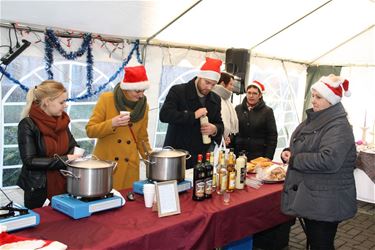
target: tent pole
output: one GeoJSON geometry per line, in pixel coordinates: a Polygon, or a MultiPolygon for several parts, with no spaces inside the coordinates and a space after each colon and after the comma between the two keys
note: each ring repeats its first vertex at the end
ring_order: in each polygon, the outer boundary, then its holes
{"type": "Polygon", "coordinates": [[[292,26],[303,19],[315,12],[329,3],[333,1],[334,0],[330,0],[326,2],[308,13],[290,24],[273,34],[257,44],[250,48],[250,51],[267,41],[274,37],[285,30],[292,26]]]}
{"type": "Polygon", "coordinates": [[[147,44],[154,38],[163,31],[179,19],[192,9],[201,2],[204,0],[199,0],[196,2],[191,6],[183,12],[170,22],[154,34],[148,38],[147,37],[146,44],[147,44]]]}
{"type": "Polygon", "coordinates": [[[358,33],[341,43],[335,47],[322,54],[322,55],[316,58],[309,63],[311,65],[318,60],[323,57],[340,47],[344,45],[352,40],[356,38],[364,33],[365,33],[375,27],[375,25],[372,25],[362,31],[358,33]]]}

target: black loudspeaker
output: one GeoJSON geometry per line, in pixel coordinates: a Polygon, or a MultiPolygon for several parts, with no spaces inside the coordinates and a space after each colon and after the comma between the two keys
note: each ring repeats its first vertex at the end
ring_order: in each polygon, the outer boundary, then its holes
{"type": "Polygon", "coordinates": [[[245,91],[245,80],[248,68],[249,55],[249,51],[246,49],[238,49],[232,48],[226,50],[226,53],[225,68],[228,73],[233,74],[236,78],[236,85],[233,92],[237,94],[243,94],[245,91]]]}

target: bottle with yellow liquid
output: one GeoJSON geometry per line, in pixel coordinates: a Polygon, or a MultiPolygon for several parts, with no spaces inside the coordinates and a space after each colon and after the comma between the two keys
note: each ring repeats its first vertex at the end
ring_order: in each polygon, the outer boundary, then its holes
{"type": "Polygon", "coordinates": [[[228,181],[227,192],[232,192],[235,190],[236,178],[236,172],[235,165],[234,156],[233,152],[230,152],[228,159],[227,167],[228,177],[228,181]]]}
{"type": "Polygon", "coordinates": [[[226,192],[228,184],[228,172],[226,167],[224,153],[222,153],[222,156],[220,160],[219,167],[220,167],[219,174],[219,184],[217,188],[217,192],[218,194],[222,194],[225,192],[226,192]]]}

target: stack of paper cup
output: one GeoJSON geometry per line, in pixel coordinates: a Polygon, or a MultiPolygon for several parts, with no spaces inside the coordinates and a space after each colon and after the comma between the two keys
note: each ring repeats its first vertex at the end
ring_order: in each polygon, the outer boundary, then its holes
{"type": "Polygon", "coordinates": [[[144,184],[143,188],[143,192],[144,196],[145,207],[150,208],[152,207],[155,195],[155,185],[153,184],[144,184]]]}

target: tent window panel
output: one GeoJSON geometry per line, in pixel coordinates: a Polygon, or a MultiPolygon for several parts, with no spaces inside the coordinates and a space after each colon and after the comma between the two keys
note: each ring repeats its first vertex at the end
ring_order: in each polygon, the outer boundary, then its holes
{"type": "Polygon", "coordinates": [[[86,129],[85,129],[87,122],[71,122],[71,131],[73,135],[76,140],[82,138],[87,138],[86,129]]]}
{"type": "Polygon", "coordinates": [[[4,148],[3,163],[4,166],[19,165],[23,164],[19,156],[19,152],[17,147],[13,147],[11,148],[4,148]]]}
{"type": "Polygon", "coordinates": [[[69,115],[71,120],[76,119],[87,119],[91,116],[94,105],[94,104],[92,105],[71,105],[69,112],[69,115]]]}
{"type": "MultiPolygon", "coordinates": [[[[23,90],[17,87],[17,88],[13,90],[13,91],[7,99],[6,102],[24,102],[26,99],[26,92],[23,90]]],[[[14,86],[13,84],[12,86],[14,86]]]]}
{"type": "Polygon", "coordinates": [[[162,148],[164,143],[165,137],[166,134],[156,134],[155,137],[155,143],[154,147],[157,148],[162,148]]]}
{"type": "Polygon", "coordinates": [[[15,186],[17,183],[17,181],[21,171],[21,168],[11,168],[7,169],[4,169],[3,172],[3,181],[2,186],[4,187],[11,186],[15,186]]]}
{"type": "Polygon", "coordinates": [[[91,154],[91,151],[92,153],[94,148],[95,142],[95,140],[93,139],[89,139],[87,140],[81,140],[83,141],[78,140],[77,142],[80,147],[85,149],[85,154],[91,154]]]}
{"type": "Polygon", "coordinates": [[[18,127],[16,126],[9,126],[5,127],[4,128],[4,145],[14,144],[18,145],[17,136],[18,127]]]}
{"type": "Polygon", "coordinates": [[[3,106],[4,112],[4,123],[18,123],[20,120],[20,115],[24,106],[20,105],[5,105],[3,106]]]}

